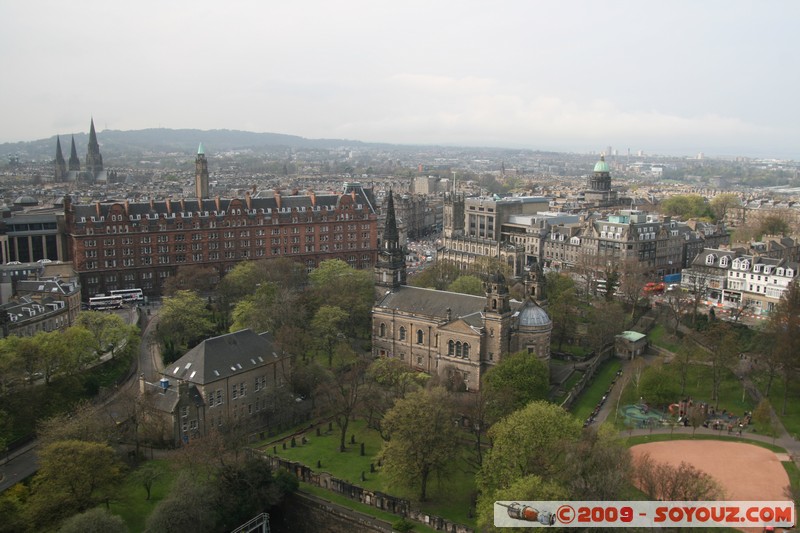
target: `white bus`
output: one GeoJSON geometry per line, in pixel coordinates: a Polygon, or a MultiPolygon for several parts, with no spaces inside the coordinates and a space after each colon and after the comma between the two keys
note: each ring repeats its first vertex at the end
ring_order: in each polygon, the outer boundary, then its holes
{"type": "Polygon", "coordinates": [[[100,296],[90,297],[89,302],[89,310],[96,310],[117,309],[122,307],[123,303],[123,297],[118,295],[113,295],[109,296],[100,296]]]}
{"type": "Polygon", "coordinates": [[[133,289],[129,289],[111,290],[109,295],[116,296],[121,296],[125,302],[134,302],[143,300],[143,294],[141,288],[135,288],[133,289]]]}

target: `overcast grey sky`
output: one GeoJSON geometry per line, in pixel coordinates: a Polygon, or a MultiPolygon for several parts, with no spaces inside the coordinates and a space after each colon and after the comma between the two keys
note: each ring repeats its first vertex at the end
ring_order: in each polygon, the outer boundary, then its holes
{"type": "Polygon", "coordinates": [[[591,1],[351,0],[233,1],[0,0],[0,142],[29,140],[86,131],[93,115],[97,129],[186,128],[221,128],[392,143],[500,146],[572,151],[643,150],[649,153],[773,156],[800,159],[800,117],[798,68],[800,1],[591,1]]]}

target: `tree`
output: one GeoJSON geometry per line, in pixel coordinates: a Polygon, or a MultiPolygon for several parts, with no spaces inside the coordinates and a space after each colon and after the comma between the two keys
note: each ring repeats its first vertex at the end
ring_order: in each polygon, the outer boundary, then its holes
{"type": "Polygon", "coordinates": [[[681,462],[679,466],[674,466],[664,463],[656,463],[646,452],[635,459],[634,464],[634,482],[638,488],[653,499],[668,501],[704,501],[724,499],[724,492],[715,479],[708,474],[685,462],[681,462]]]}
{"type": "Polygon", "coordinates": [[[706,333],[705,339],[707,351],[706,359],[711,369],[711,399],[714,403],[715,408],[718,408],[720,397],[720,387],[724,378],[740,352],[738,335],[731,325],[724,322],[715,322],[706,333]]]}
{"type": "Polygon", "coordinates": [[[370,363],[366,373],[369,390],[367,394],[371,399],[366,405],[369,427],[379,427],[378,422],[397,400],[404,398],[407,394],[424,386],[431,377],[427,374],[414,371],[406,363],[396,358],[380,357],[370,363]]]}
{"type": "Polygon", "coordinates": [[[576,441],[581,433],[580,422],[559,406],[542,401],[536,401],[515,412],[493,425],[488,432],[493,445],[484,458],[477,480],[480,495],[479,500],[479,509],[484,508],[488,502],[497,501],[503,490],[512,488],[515,483],[529,476],[537,476],[543,480],[557,479],[558,470],[562,467],[568,444],[576,441]]]}
{"type": "Polygon", "coordinates": [[[549,303],[548,312],[553,323],[553,338],[557,343],[559,351],[561,350],[564,342],[573,335],[577,326],[578,317],[575,311],[578,304],[578,300],[574,282],[571,277],[554,272],[549,272],[546,276],[546,291],[549,303]]]}
{"type": "Polygon", "coordinates": [[[44,447],[39,454],[39,470],[33,481],[33,489],[26,509],[33,523],[42,525],[77,512],[85,511],[98,503],[98,498],[110,492],[121,477],[123,466],[117,458],[113,449],[105,444],[73,440],[54,442],[44,447]]]}
{"type": "Polygon", "coordinates": [[[568,490],[571,499],[588,501],[619,500],[628,489],[632,467],[630,450],[620,442],[617,432],[609,424],[598,427],[591,426],[583,430],[578,440],[568,444],[563,468],[557,476],[568,490]]]}
{"type": "Polygon", "coordinates": [[[40,442],[44,446],[70,440],[91,442],[103,444],[109,444],[117,429],[114,421],[103,408],[94,405],[88,401],[82,401],[77,404],[74,409],[64,413],[56,415],[44,420],[40,421],[37,427],[37,436],[40,442]]]}
{"type": "Polygon", "coordinates": [[[590,348],[596,353],[600,353],[603,348],[614,342],[616,335],[620,334],[625,329],[626,321],[625,313],[620,303],[616,301],[594,301],[589,312],[589,319],[587,333],[590,348]]]}
{"type": "Polygon", "coordinates": [[[646,264],[641,263],[637,258],[628,258],[621,262],[619,266],[620,283],[617,291],[632,309],[631,315],[632,319],[636,317],[636,307],[641,297],[643,288],[647,282],[648,269],[646,264]]]}
{"type": "Polygon", "coordinates": [[[522,351],[504,356],[500,362],[486,373],[483,384],[488,398],[488,410],[492,420],[497,420],[523,407],[533,401],[546,399],[549,392],[549,367],[533,354],[522,351]]]}
{"type": "Polygon", "coordinates": [[[693,362],[701,360],[704,356],[704,352],[694,339],[686,337],[679,347],[674,360],[674,365],[677,370],[680,388],[680,396],[683,397],[685,393],[689,370],[693,362]]]}
{"type": "Polygon", "coordinates": [[[182,265],[177,268],[175,274],[167,278],[164,282],[162,288],[163,295],[171,296],[181,290],[187,290],[203,294],[210,293],[215,287],[219,281],[219,275],[217,271],[214,267],[197,264],[195,265],[182,265]]]}
{"type": "Polygon", "coordinates": [[[318,341],[328,357],[328,367],[332,366],[333,355],[335,346],[343,336],[342,329],[343,325],[348,318],[348,313],[338,306],[324,305],[319,308],[311,322],[311,326],[318,341]]]}
{"type": "Polygon", "coordinates": [[[672,369],[660,364],[653,364],[644,371],[639,386],[639,393],[644,400],[650,404],[657,406],[661,406],[668,405],[676,401],[679,397],[679,388],[672,369]]]}
{"type": "Polygon", "coordinates": [[[106,533],[112,531],[120,533],[126,533],[128,528],[124,521],[120,516],[113,514],[101,507],[97,507],[71,517],[64,522],[59,529],[57,533],[106,533]]]}
{"type": "Polygon", "coordinates": [[[493,498],[480,498],[477,505],[477,524],[481,532],[506,533],[529,533],[531,528],[512,528],[504,527],[500,528],[494,526],[494,501],[562,501],[570,499],[569,491],[556,480],[547,479],[537,475],[528,475],[515,480],[509,487],[499,489],[494,492],[493,498]]]}
{"type": "Polygon", "coordinates": [[[786,416],[789,387],[800,364],[800,284],[796,280],[787,289],[775,309],[771,312],[765,329],[772,338],[772,346],[771,359],[775,361],[780,370],[784,388],[784,394],[782,406],[782,414],[786,416]]]}
{"type": "Polygon", "coordinates": [[[759,232],[763,235],[770,235],[779,236],[791,234],[792,230],[786,218],[778,214],[770,214],[762,219],[759,226],[759,232]]]}
{"type": "Polygon", "coordinates": [[[161,468],[152,463],[145,463],[137,468],[133,473],[134,479],[146,490],[146,499],[148,502],[151,498],[151,491],[154,484],[162,474],[161,468]]]}
{"type": "Polygon", "coordinates": [[[76,324],[86,329],[91,335],[94,341],[94,349],[98,355],[110,351],[113,356],[114,351],[128,335],[130,329],[120,316],[114,313],[108,313],[100,311],[84,311],[79,313],[76,320],[76,324]]]}
{"type": "Polygon", "coordinates": [[[663,214],[678,216],[684,219],[710,217],[711,213],[704,197],[694,194],[678,195],[672,196],[663,201],[660,207],[663,214]]]}
{"type": "Polygon", "coordinates": [[[189,472],[181,472],[174,482],[169,495],[156,507],[147,519],[145,532],[150,533],[182,533],[188,531],[199,533],[210,533],[217,530],[216,525],[216,516],[214,511],[215,495],[211,481],[196,478],[189,472]]]}
{"type": "Polygon", "coordinates": [[[276,331],[285,325],[301,324],[305,321],[306,315],[305,308],[298,292],[290,288],[282,287],[273,282],[263,282],[257,286],[253,294],[244,297],[237,302],[232,311],[232,324],[229,330],[232,332],[247,328],[257,332],[276,331]]]}
{"type": "Polygon", "coordinates": [[[329,378],[321,384],[324,397],[328,400],[326,406],[332,414],[333,418],[340,430],[340,437],[339,452],[346,452],[346,435],[349,424],[363,401],[362,390],[367,363],[358,357],[347,344],[339,344],[337,363],[331,370],[329,378]]]}
{"type": "Polygon", "coordinates": [[[348,336],[365,338],[369,336],[371,324],[371,316],[374,294],[374,281],[372,277],[372,273],[364,270],[356,270],[343,261],[339,260],[328,260],[320,263],[319,267],[309,274],[311,285],[309,293],[309,301],[312,309],[316,310],[332,302],[336,302],[337,306],[348,311],[350,319],[342,324],[343,330],[348,336]]]}
{"type": "Polygon", "coordinates": [[[723,222],[727,214],[731,209],[742,206],[742,202],[738,195],[731,193],[721,193],[716,196],[710,201],[709,206],[715,220],[719,222],[723,222]]]}
{"type": "Polygon", "coordinates": [[[204,300],[195,293],[188,291],[177,291],[175,295],[164,299],[162,309],[160,313],[156,336],[163,346],[170,344],[174,355],[178,356],[214,331],[214,326],[210,318],[210,312],[206,309],[204,300]]]}
{"type": "Polygon", "coordinates": [[[451,292],[480,296],[485,295],[483,283],[479,277],[472,275],[461,275],[448,286],[447,290],[451,292]]]}
{"type": "Polygon", "coordinates": [[[426,501],[428,481],[434,474],[441,479],[446,477],[453,462],[453,450],[457,446],[458,430],[453,423],[454,415],[450,398],[444,389],[437,387],[432,389],[415,391],[400,399],[383,419],[383,430],[388,439],[384,443],[381,453],[384,471],[393,482],[416,490],[419,501],[426,501]]]}
{"type": "Polygon", "coordinates": [[[457,279],[461,276],[461,272],[457,264],[449,261],[443,261],[439,260],[431,265],[427,266],[420,272],[410,277],[408,283],[413,286],[428,288],[433,288],[437,290],[444,290],[457,279]]]}

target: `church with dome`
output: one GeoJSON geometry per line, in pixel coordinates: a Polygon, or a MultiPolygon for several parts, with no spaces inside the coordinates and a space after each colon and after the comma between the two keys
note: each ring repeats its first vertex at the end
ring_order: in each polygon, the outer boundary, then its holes
{"type": "Polygon", "coordinates": [[[611,184],[610,168],[603,154],[600,159],[595,165],[592,174],[588,177],[587,184],[587,189],[583,191],[585,205],[591,207],[610,207],[618,204],[618,193],[612,189],[611,184]]]}
{"type": "Polygon", "coordinates": [[[387,201],[386,222],[382,243],[375,269],[376,301],[372,311],[372,348],[374,356],[396,358],[416,370],[441,377],[455,388],[474,391],[479,389],[483,374],[510,354],[522,351],[549,364],[552,323],[544,307],[544,279],[540,271],[527,272],[524,282],[526,296],[522,302],[511,299],[505,277],[499,273],[488,276],[484,283],[485,297],[409,286],[406,282],[405,252],[400,245],[391,191],[387,201]]]}

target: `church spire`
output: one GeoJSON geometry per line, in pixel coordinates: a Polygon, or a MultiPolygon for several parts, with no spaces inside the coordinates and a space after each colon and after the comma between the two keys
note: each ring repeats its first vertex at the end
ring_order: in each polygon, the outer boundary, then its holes
{"type": "Polygon", "coordinates": [[[80,171],[80,162],[78,157],[75,143],[74,136],[72,136],[71,143],[71,153],[68,165],[68,171],[80,171]]]}
{"type": "Polygon", "coordinates": [[[399,245],[399,237],[396,220],[393,198],[392,190],[390,189],[387,201],[387,209],[383,239],[385,249],[390,241],[399,245]]]}
{"type": "Polygon", "coordinates": [[[55,173],[54,177],[56,182],[64,181],[66,178],[66,162],[64,158],[60,141],[60,137],[57,135],[56,159],[55,160],[55,173]]]}
{"type": "Polygon", "coordinates": [[[375,269],[375,282],[376,296],[381,299],[387,290],[392,290],[406,284],[407,275],[405,261],[405,253],[400,243],[392,193],[390,189],[386,205],[386,217],[383,237],[375,269]]]}
{"type": "Polygon", "coordinates": [[[90,173],[92,179],[96,179],[98,174],[103,171],[103,165],[102,156],[100,152],[94,125],[92,117],[90,127],[89,142],[87,150],[86,163],[86,171],[90,173]]]}

